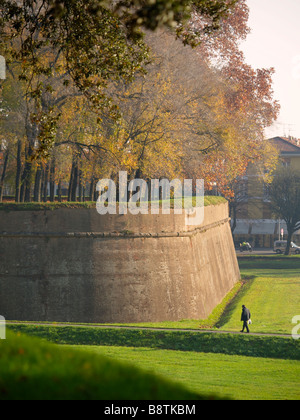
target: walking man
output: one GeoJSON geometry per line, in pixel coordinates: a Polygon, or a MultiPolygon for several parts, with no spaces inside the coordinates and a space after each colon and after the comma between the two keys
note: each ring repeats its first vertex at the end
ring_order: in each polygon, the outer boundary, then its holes
{"type": "Polygon", "coordinates": [[[251,319],[251,314],[249,309],[244,305],[243,305],[242,309],[243,309],[242,313],[241,320],[243,323],[243,331],[242,329],[241,333],[244,333],[245,329],[247,330],[247,333],[250,333],[249,329],[248,324],[251,319]]]}

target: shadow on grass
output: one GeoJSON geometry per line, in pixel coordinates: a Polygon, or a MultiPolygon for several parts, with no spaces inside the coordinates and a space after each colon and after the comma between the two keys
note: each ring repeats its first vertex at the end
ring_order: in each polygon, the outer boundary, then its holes
{"type": "Polygon", "coordinates": [[[299,347],[299,342],[290,338],[229,334],[231,333],[218,334],[193,331],[166,331],[94,328],[78,327],[50,327],[42,326],[38,327],[29,325],[12,325],[8,328],[20,336],[26,335],[38,337],[57,344],[63,344],[80,346],[105,346],[143,348],[165,350],[187,351],[201,353],[213,353],[242,356],[285,359],[288,360],[299,360],[300,356],[299,347]]]}
{"type": "Polygon", "coordinates": [[[242,278],[243,284],[239,291],[238,292],[225,309],[223,313],[220,318],[215,325],[216,328],[220,328],[227,324],[230,320],[234,313],[236,309],[240,304],[241,300],[248,292],[250,288],[251,288],[256,277],[255,275],[250,275],[252,276],[243,276],[242,278]]]}

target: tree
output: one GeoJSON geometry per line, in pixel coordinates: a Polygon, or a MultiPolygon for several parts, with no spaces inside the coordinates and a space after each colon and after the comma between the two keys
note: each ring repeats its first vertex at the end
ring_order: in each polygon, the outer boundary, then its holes
{"type": "MultiPolygon", "coordinates": [[[[146,38],[148,44],[151,48],[152,63],[147,66],[147,74],[143,77],[139,77],[131,84],[122,83],[112,86],[110,94],[119,108],[121,117],[117,124],[111,121],[111,127],[107,130],[106,137],[111,131],[119,146],[119,153],[123,152],[122,162],[126,156],[131,156],[131,168],[123,168],[130,172],[130,176],[134,178],[158,178],[162,177],[173,178],[182,176],[182,161],[184,149],[188,147],[188,143],[197,142],[200,149],[203,137],[194,129],[204,117],[204,100],[207,94],[211,93],[214,77],[211,71],[200,63],[198,55],[191,47],[185,46],[169,32],[161,30],[154,34],[148,34],[146,38]]],[[[103,122],[107,125],[108,119],[104,117],[103,122]]]]}
{"type": "MultiPolygon", "coordinates": [[[[55,142],[58,122],[65,108],[67,99],[82,96],[78,91],[64,83],[66,75],[63,64],[59,70],[48,76],[42,74],[31,81],[31,91],[27,91],[27,85],[22,79],[21,75],[22,69],[19,63],[15,62],[9,64],[7,75],[1,94],[2,108],[0,112],[2,135],[9,139],[11,144],[17,138],[18,147],[17,156],[16,197],[16,201],[30,201],[35,171],[36,171],[34,200],[38,200],[41,195],[42,179],[43,172],[51,158],[51,151],[55,142]]],[[[59,54],[54,57],[49,51],[45,50],[44,63],[50,66],[61,63],[59,54]]]]}
{"type": "Polygon", "coordinates": [[[289,255],[290,253],[292,238],[294,233],[300,230],[300,171],[290,167],[280,168],[274,175],[274,179],[270,187],[270,195],[272,210],[277,217],[282,219],[286,222],[288,233],[287,247],[285,255],[289,255]]]}
{"type": "MultiPolygon", "coordinates": [[[[0,164],[2,163],[1,161],[3,161],[3,165],[0,166],[0,167],[3,166],[2,171],[2,173],[0,177],[0,203],[2,202],[3,198],[3,188],[6,175],[7,168],[8,164],[8,160],[10,155],[10,151],[9,148],[3,151],[1,145],[0,146],[0,164]]],[[[1,170],[0,172],[1,174],[1,170]]]]}
{"type": "MultiPolygon", "coordinates": [[[[280,109],[278,102],[273,99],[272,78],[275,69],[259,69],[255,70],[245,62],[244,54],[240,49],[240,41],[245,39],[250,30],[248,26],[249,9],[245,0],[239,0],[226,17],[219,20],[220,29],[209,36],[202,35],[201,42],[197,49],[202,58],[219,76],[218,95],[212,97],[208,103],[215,114],[215,121],[214,130],[210,128],[207,148],[199,159],[195,153],[195,147],[188,163],[190,167],[193,163],[193,171],[206,180],[206,189],[211,190],[215,184],[219,190],[235,207],[235,194],[240,194],[237,184],[239,177],[244,177],[249,163],[260,161],[266,163],[269,168],[274,166],[273,154],[269,156],[266,146],[264,130],[276,120],[280,109]]],[[[202,16],[195,13],[189,25],[189,31],[195,34],[205,23],[202,16]]],[[[208,133],[207,128],[204,132],[208,133]]]]}
{"type": "MultiPolygon", "coordinates": [[[[0,105],[1,103],[0,116],[1,131],[0,138],[6,143],[8,151],[10,149],[11,159],[14,155],[16,158],[16,166],[13,171],[15,175],[16,198],[16,202],[19,202],[22,188],[21,181],[23,167],[22,158],[25,152],[26,134],[25,130],[26,112],[26,104],[23,97],[24,87],[19,79],[15,68],[11,68],[7,73],[7,77],[0,92],[0,105]]],[[[10,166],[14,160],[10,159],[9,164],[10,166]]]]}
{"type": "Polygon", "coordinates": [[[35,201],[46,197],[45,190],[46,181],[50,180],[52,196],[54,183],[69,182],[70,198],[76,199],[78,188],[81,196],[86,183],[90,182],[91,197],[98,177],[114,177],[120,169],[127,170],[131,177],[172,177],[205,178],[209,189],[216,181],[226,197],[231,197],[235,180],[244,173],[247,163],[261,156],[263,129],[273,121],[277,110],[272,98],[271,81],[272,70],[255,70],[246,65],[237,43],[246,36],[248,13],[245,0],[199,0],[195,1],[145,0],[112,1],[84,0],[29,0],[9,1],[0,0],[0,53],[7,55],[9,70],[19,67],[16,73],[23,88],[14,90],[22,93],[25,140],[18,138],[18,150],[14,153],[18,158],[16,184],[21,186],[21,196],[28,200],[34,183],[35,201]]]}
{"type": "MultiPolygon", "coordinates": [[[[149,59],[147,46],[143,40],[143,30],[149,29],[153,30],[161,26],[176,27],[177,35],[182,36],[185,43],[192,43],[196,40],[194,36],[185,37],[185,26],[191,16],[195,11],[207,20],[200,33],[208,33],[217,29],[219,20],[224,17],[237,0],[156,0],[116,0],[112,2],[107,0],[0,0],[0,53],[5,56],[8,63],[16,61],[21,64],[21,79],[27,83],[27,94],[34,98],[39,110],[28,114],[33,123],[28,125],[27,135],[32,139],[37,135],[45,150],[53,146],[52,138],[57,128],[57,112],[51,107],[41,112],[39,102],[45,89],[50,93],[53,85],[45,85],[40,76],[50,77],[64,68],[62,82],[66,85],[71,84],[89,99],[95,110],[109,109],[110,115],[118,115],[117,110],[106,90],[109,82],[123,80],[132,81],[136,75],[145,71],[145,66],[149,59]],[[61,58],[52,60],[44,59],[48,55],[61,58]]],[[[30,174],[31,166],[32,140],[27,148],[28,156],[24,170],[30,174]]],[[[27,194],[30,186],[30,176],[26,174],[27,194]]]]}
{"type": "MultiPolygon", "coordinates": [[[[259,179],[262,185],[267,186],[273,181],[273,174],[278,165],[279,154],[277,149],[271,145],[268,141],[260,143],[261,147],[256,152],[256,158],[254,155],[250,161],[250,165],[255,165],[256,170],[259,175],[259,179]]],[[[248,168],[248,163],[246,170],[241,171],[241,175],[229,182],[226,188],[230,192],[228,197],[222,190],[222,194],[229,200],[230,216],[232,219],[232,234],[235,230],[237,225],[237,216],[239,209],[243,207],[244,203],[248,201],[248,179],[246,171],[248,168]],[[242,176],[243,172],[245,176],[242,176]]]]}

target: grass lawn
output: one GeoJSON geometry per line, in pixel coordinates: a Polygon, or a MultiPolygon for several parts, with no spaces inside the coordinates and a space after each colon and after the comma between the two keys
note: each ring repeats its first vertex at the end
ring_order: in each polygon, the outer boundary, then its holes
{"type": "Polygon", "coordinates": [[[21,334],[14,334],[9,331],[6,340],[0,340],[0,400],[149,400],[198,400],[204,397],[186,389],[182,385],[132,366],[107,358],[102,355],[71,348],[65,348],[34,338],[25,336],[21,334]]]}
{"type": "Polygon", "coordinates": [[[89,347],[76,347],[80,349],[84,349],[87,353],[103,355],[119,361],[127,362],[150,372],[161,375],[183,385],[191,391],[200,394],[212,395],[239,400],[300,400],[299,384],[300,370],[300,361],[279,360],[238,356],[231,356],[219,354],[210,354],[164,350],[155,350],[147,348],[101,347],[87,346],[89,347]]]}
{"type": "Polygon", "coordinates": [[[244,304],[251,309],[253,325],[251,327],[251,332],[262,333],[268,333],[291,334],[293,326],[292,321],[293,317],[300,314],[300,277],[287,277],[283,274],[279,275],[271,274],[269,271],[267,276],[262,272],[258,272],[256,277],[252,280],[249,280],[250,284],[245,293],[236,300],[235,304],[231,306],[221,322],[221,329],[228,331],[236,331],[240,330],[242,324],[237,322],[240,318],[241,314],[241,304],[244,304]]]}
{"type": "MultiPolygon", "coordinates": [[[[25,396],[30,390],[40,396],[47,385],[52,393],[53,383],[58,380],[62,399],[68,394],[66,388],[77,391],[70,396],[77,395],[83,377],[83,398],[97,395],[109,399],[122,399],[126,390],[130,389],[131,394],[127,393],[125,399],[140,398],[165,399],[167,395],[162,393],[158,378],[148,374],[153,372],[161,377],[169,399],[183,399],[193,395],[214,395],[241,400],[300,400],[299,382],[300,372],[300,342],[291,338],[234,334],[219,334],[191,331],[163,331],[98,328],[73,326],[11,325],[10,329],[16,333],[33,335],[61,345],[43,348],[42,357],[38,354],[38,340],[31,343],[27,341],[4,351],[6,343],[11,344],[9,340],[0,343],[0,400],[7,383],[12,391],[16,383],[25,396]],[[143,385],[144,377],[158,382],[154,387],[143,385]],[[168,382],[170,378],[184,388],[176,389],[168,382]],[[146,392],[141,396],[136,389],[134,383],[146,392]],[[136,369],[127,364],[132,364],[143,371],[138,374],[136,369]],[[119,362],[126,363],[121,371],[119,362]],[[96,384],[100,377],[102,386],[96,384]],[[151,396],[153,389],[158,392],[151,396]]],[[[243,279],[215,310],[208,320],[153,324],[138,324],[142,326],[156,326],[166,328],[210,328],[236,332],[241,328],[240,317],[242,303],[251,308],[253,323],[251,332],[286,334],[290,336],[293,329],[292,318],[300,313],[300,257],[288,257],[254,258],[240,258],[240,263],[243,279]]]]}
{"type": "MultiPolygon", "coordinates": [[[[300,372],[300,360],[287,360],[270,358],[265,347],[265,357],[257,357],[228,354],[228,349],[234,345],[234,340],[239,340],[242,347],[254,350],[258,343],[241,341],[242,336],[236,336],[230,343],[221,338],[218,344],[211,342],[208,348],[215,348],[217,353],[201,353],[201,348],[199,344],[199,352],[181,351],[141,348],[96,346],[82,347],[88,352],[99,353],[115,359],[129,362],[144,369],[158,373],[167,378],[174,378],[191,390],[198,393],[205,392],[240,400],[300,400],[299,382],[300,372]]],[[[251,308],[253,321],[252,332],[290,334],[293,327],[291,321],[294,316],[300,314],[300,257],[287,258],[283,256],[263,259],[258,258],[240,259],[240,265],[244,283],[242,288],[238,284],[235,289],[215,311],[208,320],[200,321],[183,321],[179,323],[172,323],[152,324],[152,326],[182,328],[217,327],[223,330],[232,331],[237,331],[241,328],[240,317],[242,303],[251,308]]],[[[264,343],[270,342],[269,350],[278,348],[273,338],[264,338],[264,343]]],[[[296,352],[300,358],[299,342],[289,340],[296,348],[296,352]]]]}
{"type": "MultiPolygon", "coordinates": [[[[44,358],[35,356],[37,342],[33,342],[25,351],[22,343],[21,354],[16,346],[10,350],[10,365],[5,357],[0,358],[0,369],[4,382],[6,373],[14,372],[12,384],[21,382],[25,372],[30,378],[27,383],[28,391],[36,392],[32,386],[45,391],[47,386],[53,387],[53,378],[64,384],[60,394],[62,398],[69,394],[65,390],[69,375],[72,379],[70,383],[70,391],[78,389],[79,376],[84,374],[84,364],[91,366],[89,380],[93,389],[97,380],[106,383],[112,399],[121,399],[124,395],[118,376],[114,376],[114,363],[122,362],[126,368],[120,375],[126,375],[131,387],[132,395],[128,398],[142,398],[134,386],[135,368],[139,368],[146,374],[155,374],[167,381],[172,381],[198,396],[203,395],[207,397],[230,398],[238,400],[299,400],[300,342],[287,338],[225,334],[169,331],[133,330],[115,330],[81,327],[61,327],[25,326],[10,327],[22,337],[24,333],[37,336],[58,343],[67,352],[61,353],[59,363],[56,356],[52,354],[57,346],[44,350],[44,358]],[[106,375],[102,376],[103,361],[93,356],[110,357],[113,365],[107,365],[106,375]],[[77,351],[81,366],[74,358],[77,351]],[[39,388],[39,381],[43,382],[39,388]],[[133,382],[130,373],[132,372],[133,382]]],[[[83,377],[83,388],[88,399],[90,397],[89,386],[83,377]]],[[[96,391],[104,399],[107,394],[104,385],[96,391]]],[[[178,399],[172,393],[163,398],[178,399]]]]}
{"type": "Polygon", "coordinates": [[[293,316],[300,315],[300,261],[299,257],[283,257],[253,258],[243,258],[239,260],[242,274],[247,280],[245,287],[227,309],[223,315],[219,326],[224,330],[231,331],[238,331],[240,327],[236,321],[240,319],[241,309],[241,305],[244,304],[251,309],[253,325],[251,327],[251,332],[264,333],[269,333],[290,334],[294,326],[292,323],[293,316]]]}

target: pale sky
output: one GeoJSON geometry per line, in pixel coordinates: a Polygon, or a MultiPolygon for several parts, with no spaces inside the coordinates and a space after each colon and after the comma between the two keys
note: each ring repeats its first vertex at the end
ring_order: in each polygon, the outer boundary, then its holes
{"type": "Polygon", "coordinates": [[[275,126],[265,132],[268,137],[289,135],[300,138],[300,0],[248,0],[248,5],[250,8],[250,16],[249,25],[252,30],[245,43],[242,43],[241,47],[245,54],[247,63],[251,65],[255,68],[267,68],[274,67],[276,71],[274,78],[274,97],[281,103],[281,114],[275,126]]]}

